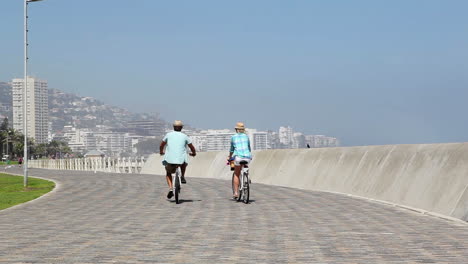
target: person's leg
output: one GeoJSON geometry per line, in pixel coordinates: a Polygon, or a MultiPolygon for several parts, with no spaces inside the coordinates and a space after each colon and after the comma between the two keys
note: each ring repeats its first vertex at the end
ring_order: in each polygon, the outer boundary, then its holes
{"type": "Polygon", "coordinates": [[[172,198],[173,194],[172,187],[172,164],[171,166],[170,164],[165,167],[166,169],[166,180],[169,187],[169,191],[167,195],[168,200],[169,199],[172,198]]]}
{"type": "Polygon", "coordinates": [[[166,172],[166,179],[169,189],[172,189],[172,175],[170,173],[166,172]]]}
{"type": "Polygon", "coordinates": [[[187,163],[183,163],[180,167],[181,167],[181,174],[182,172],[181,178],[181,182],[182,184],[186,184],[185,174],[186,168],[188,164],[187,163]]]}
{"type": "Polygon", "coordinates": [[[240,165],[236,165],[234,171],[234,177],[233,181],[234,185],[234,197],[238,197],[239,193],[238,192],[239,188],[239,184],[240,180],[239,179],[241,168],[241,166],[240,165]]]}

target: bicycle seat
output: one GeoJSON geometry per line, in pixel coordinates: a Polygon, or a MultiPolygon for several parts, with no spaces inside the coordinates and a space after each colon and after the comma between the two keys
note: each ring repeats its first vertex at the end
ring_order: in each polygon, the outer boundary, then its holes
{"type": "Polygon", "coordinates": [[[246,165],[249,163],[246,161],[240,161],[239,163],[242,165],[246,165]]]}

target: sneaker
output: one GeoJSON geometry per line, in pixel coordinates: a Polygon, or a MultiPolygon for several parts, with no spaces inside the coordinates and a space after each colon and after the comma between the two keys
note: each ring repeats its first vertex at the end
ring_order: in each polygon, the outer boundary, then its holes
{"type": "Polygon", "coordinates": [[[186,180],[185,177],[182,176],[181,178],[181,182],[182,184],[186,184],[186,180]]]}
{"type": "Polygon", "coordinates": [[[169,199],[173,197],[173,191],[171,190],[170,189],[167,195],[168,200],[169,199]]]}

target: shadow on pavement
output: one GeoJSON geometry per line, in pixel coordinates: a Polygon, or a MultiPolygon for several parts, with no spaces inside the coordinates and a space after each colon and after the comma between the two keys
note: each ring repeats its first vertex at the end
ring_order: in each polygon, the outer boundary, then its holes
{"type": "MultiPolygon", "coordinates": [[[[202,201],[203,200],[199,200],[183,199],[179,199],[179,204],[184,203],[189,203],[202,201]]],[[[171,203],[175,203],[175,200],[170,200],[171,203]]]]}
{"type": "MultiPolygon", "coordinates": [[[[227,199],[230,201],[244,204],[243,201],[238,201],[232,198],[227,199]]],[[[249,203],[247,204],[255,203],[256,201],[257,200],[249,199],[249,203]]]]}

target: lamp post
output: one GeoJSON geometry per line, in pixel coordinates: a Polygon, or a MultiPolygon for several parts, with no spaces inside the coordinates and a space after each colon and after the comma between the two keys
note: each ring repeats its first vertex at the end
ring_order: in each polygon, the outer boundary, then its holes
{"type": "Polygon", "coordinates": [[[27,11],[29,2],[37,2],[43,0],[24,0],[24,80],[23,103],[23,107],[24,141],[24,155],[23,159],[24,163],[24,186],[26,187],[28,184],[28,153],[27,138],[28,134],[27,119],[27,82],[28,84],[27,75],[28,49],[28,15],[27,11]]]}

